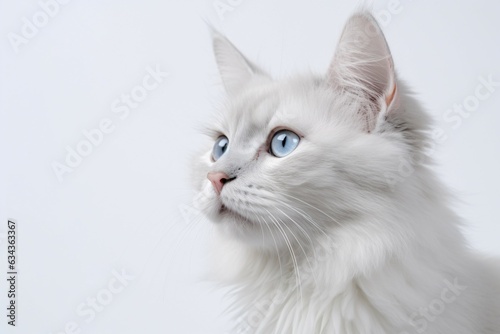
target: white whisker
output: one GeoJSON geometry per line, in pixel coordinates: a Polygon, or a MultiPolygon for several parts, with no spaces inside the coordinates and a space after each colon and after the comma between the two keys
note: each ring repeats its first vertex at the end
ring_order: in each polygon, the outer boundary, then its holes
{"type": "Polygon", "coordinates": [[[300,296],[302,302],[302,288],[301,284],[300,273],[298,269],[298,264],[292,244],[289,239],[280,223],[269,210],[265,209],[271,217],[270,217],[272,222],[273,221],[278,229],[281,233],[283,236],[291,256],[292,262],[293,271],[295,272],[297,285],[298,285],[299,289],[300,296]]]}

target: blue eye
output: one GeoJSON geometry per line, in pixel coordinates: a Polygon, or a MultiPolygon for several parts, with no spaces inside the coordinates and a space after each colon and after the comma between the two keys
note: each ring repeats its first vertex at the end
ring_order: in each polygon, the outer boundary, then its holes
{"type": "Polygon", "coordinates": [[[298,135],[291,131],[287,130],[281,130],[276,133],[273,137],[271,141],[270,148],[271,153],[275,156],[279,158],[284,157],[290,154],[298,145],[300,140],[298,135]]]}
{"type": "Polygon", "coordinates": [[[212,157],[214,161],[217,161],[226,151],[228,147],[229,141],[226,136],[220,136],[216,141],[213,148],[212,153],[212,157]]]}

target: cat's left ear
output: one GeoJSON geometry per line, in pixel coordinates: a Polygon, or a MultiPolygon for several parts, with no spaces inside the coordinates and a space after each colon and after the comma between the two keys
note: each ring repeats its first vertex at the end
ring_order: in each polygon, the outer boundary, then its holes
{"type": "Polygon", "coordinates": [[[387,113],[396,108],[398,104],[398,94],[393,60],[385,38],[378,24],[371,14],[363,12],[351,17],[347,23],[340,38],[335,55],[329,69],[327,77],[328,82],[336,89],[349,92],[367,98],[371,101],[372,107],[365,109],[368,131],[372,130],[380,113],[387,113]]]}
{"type": "Polygon", "coordinates": [[[245,58],[241,52],[224,36],[212,29],[212,40],[214,53],[218,67],[226,91],[230,96],[241,90],[244,85],[255,75],[263,73],[258,68],[245,58]]]}

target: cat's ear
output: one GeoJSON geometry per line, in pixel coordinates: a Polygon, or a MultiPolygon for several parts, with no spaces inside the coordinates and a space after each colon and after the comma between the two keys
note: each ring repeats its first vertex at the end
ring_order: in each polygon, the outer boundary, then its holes
{"type": "Polygon", "coordinates": [[[246,59],[240,51],[224,36],[212,29],[212,41],[215,58],[224,86],[228,94],[232,95],[239,91],[254,75],[261,73],[259,69],[246,59]]]}
{"type": "MultiPolygon", "coordinates": [[[[373,16],[364,12],[355,15],[350,18],[345,26],[329,69],[327,79],[334,88],[366,97],[375,105],[364,112],[374,113],[366,116],[374,121],[380,112],[387,112],[396,107],[398,101],[396,81],[393,60],[385,38],[379,26],[373,16]]],[[[374,124],[370,121],[369,130],[374,124]]]]}

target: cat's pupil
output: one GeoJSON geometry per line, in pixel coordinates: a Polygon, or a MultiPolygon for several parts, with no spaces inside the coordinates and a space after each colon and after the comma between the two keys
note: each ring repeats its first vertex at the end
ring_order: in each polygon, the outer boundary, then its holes
{"type": "Polygon", "coordinates": [[[282,141],[282,146],[285,147],[286,146],[287,136],[285,135],[282,141]]]}

